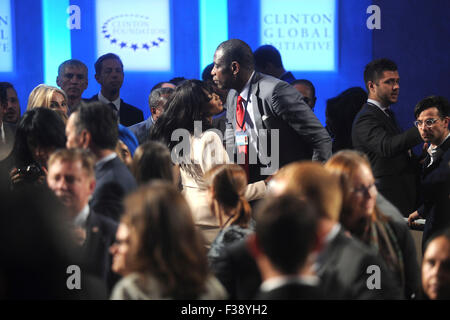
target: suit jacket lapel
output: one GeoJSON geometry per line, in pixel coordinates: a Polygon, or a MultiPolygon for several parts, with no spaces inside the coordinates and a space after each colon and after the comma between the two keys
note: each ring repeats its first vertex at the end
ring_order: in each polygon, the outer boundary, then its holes
{"type": "Polygon", "coordinates": [[[388,124],[391,129],[393,133],[397,134],[400,133],[400,129],[398,127],[395,123],[394,119],[391,118],[382,111],[381,109],[374,105],[369,103],[367,103],[368,107],[375,115],[379,120],[388,124]]]}

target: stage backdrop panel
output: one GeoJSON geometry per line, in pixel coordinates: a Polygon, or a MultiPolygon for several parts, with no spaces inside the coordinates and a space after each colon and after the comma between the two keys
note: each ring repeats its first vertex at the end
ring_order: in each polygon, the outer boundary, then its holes
{"type": "Polygon", "coordinates": [[[170,71],[171,65],[170,18],[169,0],[97,0],[96,5],[96,26],[97,48],[98,56],[110,52],[114,53],[120,56],[126,69],[130,71],[170,71]]]}

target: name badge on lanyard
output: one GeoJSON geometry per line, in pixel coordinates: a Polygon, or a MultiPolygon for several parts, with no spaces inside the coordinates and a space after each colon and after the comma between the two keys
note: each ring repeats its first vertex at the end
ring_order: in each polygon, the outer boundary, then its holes
{"type": "Polygon", "coordinates": [[[238,131],[237,133],[236,131],[235,141],[236,139],[236,145],[239,146],[244,146],[248,145],[248,136],[246,132],[242,131],[238,131]]]}

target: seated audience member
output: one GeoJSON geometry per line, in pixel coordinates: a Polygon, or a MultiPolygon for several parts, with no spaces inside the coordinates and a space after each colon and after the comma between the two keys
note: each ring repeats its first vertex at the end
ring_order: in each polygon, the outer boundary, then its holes
{"type": "Polygon", "coordinates": [[[40,84],[32,90],[29,96],[27,107],[27,111],[34,108],[43,107],[55,110],[62,118],[66,124],[68,116],[67,94],[61,89],[43,84],[40,84]]]}
{"type": "Polygon", "coordinates": [[[292,73],[287,71],[284,69],[280,53],[274,46],[270,45],[263,45],[256,49],[253,54],[255,63],[255,71],[263,73],[269,75],[287,82],[292,83],[295,79],[292,73]]]}
{"type": "Polygon", "coordinates": [[[65,61],[58,67],[58,75],[56,81],[57,85],[67,94],[68,115],[76,109],[83,100],[82,97],[83,92],[87,89],[88,83],[88,69],[86,65],[82,62],[78,60],[74,59],[69,60],[65,61]]]}
{"type": "Polygon", "coordinates": [[[244,196],[247,185],[247,178],[244,169],[240,166],[236,164],[225,164],[214,167],[205,174],[205,179],[208,185],[209,198],[211,209],[217,220],[220,227],[220,231],[212,244],[208,254],[209,263],[213,265],[218,257],[222,254],[224,247],[230,246],[231,244],[243,239],[254,231],[251,227],[251,208],[244,196]]]}
{"type": "Polygon", "coordinates": [[[89,149],[94,155],[96,159],[95,171],[96,185],[94,192],[91,199],[90,206],[95,212],[108,216],[118,222],[122,211],[122,201],[124,196],[136,188],[136,181],[124,163],[120,160],[115,152],[114,153],[118,140],[118,134],[117,115],[107,106],[100,102],[93,102],[81,106],[74,111],[70,116],[66,127],[67,143],[67,148],[76,148],[89,149]]]}
{"type": "Polygon", "coordinates": [[[13,161],[13,168],[10,173],[11,183],[14,188],[26,184],[40,184],[44,183],[47,172],[47,162],[52,152],[65,146],[66,142],[65,131],[65,126],[61,118],[55,111],[44,108],[37,108],[25,112],[19,123],[17,128],[15,141],[12,153],[13,161]]]}
{"type": "Polygon", "coordinates": [[[189,207],[185,199],[170,183],[160,182],[155,182],[139,189],[125,199],[125,213],[122,218],[120,226],[121,234],[117,234],[118,243],[110,248],[114,256],[114,269],[127,275],[114,287],[111,299],[116,300],[132,300],[181,299],[226,299],[226,293],[224,289],[216,279],[209,273],[206,254],[200,234],[196,231],[189,207]]]}
{"type": "Polygon", "coordinates": [[[99,57],[95,63],[95,79],[100,84],[101,88],[100,92],[87,101],[92,102],[99,101],[109,106],[116,113],[120,123],[125,126],[130,126],[144,120],[143,113],[140,109],[124,102],[120,96],[120,92],[124,79],[124,71],[123,64],[119,56],[112,53],[108,53],[99,57]]]}
{"type": "Polygon", "coordinates": [[[162,180],[167,181],[176,185],[178,184],[179,170],[178,166],[172,163],[171,155],[169,149],[162,143],[155,141],[148,141],[138,147],[133,158],[131,170],[136,180],[138,185],[145,184],[154,180],[162,180]]]}
{"type": "Polygon", "coordinates": [[[0,204],[0,275],[1,281],[0,300],[26,300],[107,299],[107,294],[105,286],[100,280],[90,275],[85,269],[76,269],[80,264],[79,256],[70,233],[64,220],[65,209],[51,191],[46,186],[28,186],[17,192],[3,189],[0,204]]]}
{"type": "Polygon", "coordinates": [[[310,106],[313,111],[317,100],[315,87],[314,86],[311,81],[304,79],[300,79],[292,82],[291,85],[300,92],[303,96],[306,103],[310,106]]]}
{"type": "Polygon", "coordinates": [[[48,162],[48,168],[47,183],[49,187],[61,201],[65,207],[65,217],[76,235],[77,243],[81,249],[82,261],[81,270],[87,271],[103,280],[106,285],[111,289],[117,277],[111,273],[111,268],[112,259],[108,249],[114,242],[117,229],[117,223],[106,217],[98,214],[90,208],[88,202],[95,188],[95,179],[94,172],[95,158],[91,153],[86,150],[80,149],[62,149],[52,154],[48,162]]]}
{"type": "Polygon", "coordinates": [[[422,286],[424,297],[433,300],[450,300],[450,229],[447,228],[438,232],[431,237],[425,246],[425,250],[422,265],[422,286]]]}
{"type": "Polygon", "coordinates": [[[164,110],[165,105],[170,95],[173,93],[174,89],[166,87],[164,88],[159,88],[151,91],[149,98],[149,105],[151,114],[148,119],[144,121],[131,126],[129,128],[136,136],[139,144],[146,142],[149,138],[149,132],[152,125],[157,120],[164,110]]]}
{"type": "MultiPolygon", "coordinates": [[[[320,279],[327,299],[396,299],[404,297],[400,288],[393,283],[392,276],[385,266],[382,260],[375,256],[372,250],[353,238],[348,237],[338,221],[342,202],[342,193],[338,179],[319,164],[307,162],[295,162],[282,168],[270,182],[270,190],[276,196],[287,194],[293,194],[303,200],[315,206],[318,217],[318,229],[316,237],[321,245],[316,257],[313,271],[320,279]],[[367,272],[367,268],[372,265],[379,266],[381,275],[380,284],[380,289],[374,290],[370,289],[367,284],[371,274],[367,272]]],[[[216,265],[215,274],[226,288],[231,299],[249,299],[254,298],[261,283],[261,278],[254,260],[251,256],[248,240],[227,248],[216,265]]]]}
{"type": "Polygon", "coordinates": [[[252,254],[260,271],[263,281],[255,298],[262,300],[316,300],[324,297],[319,286],[319,279],[309,272],[312,263],[309,257],[316,245],[317,223],[317,216],[313,207],[291,195],[269,198],[256,211],[256,229],[255,236],[250,236],[249,241],[252,254]]]}
{"type": "Polygon", "coordinates": [[[343,227],[350,232],[352,236],[358,239],[375,250],[385,263],[394,276],[399,286],[403,288],[407,299],[416,297],[420,287],[419,272],[414,241],[406,224],[402,221],[393,220],[381,211],[376,204],[377,192],[374,179],[368,159],[364,154],[354,151],[346,150],[339,152],[331,157],[325,165],[326,169],[338,176],[341,181],[344,201],[340,217],[340,221],[343,227]]]}
{"type": "MultiPolygon", "coordinates": [[[[165,111],[151,129],[150,139],[160,141],[167,145],[176,158],[176,163],[180,165],[180,170],[183,192],[192,210],[196,224],[202,231],[208,247],[216,237],[220,229],[218,222],[211,210],[207,196],[207,185],[203,174],[216,165],[230,163],[229,159],[221,138],[216,129],[211,131],[212,116],[222,111],[223,107],[219,97],[210,86],[199,80],[187,80],[177,87],[169,99],[165,111]],[[180,135],[174,141],[172,133],[181,134],[183,141],[179,143],[180,135]],[[180,157],[180,149],[189,147],[180,157]]],[[[248,185],[245,197],[249,200],[257,199],[264,196],[266,189],[264,181],[260,181],[256,183],[248,185]]]]}
{"type": "Polygon", "coordinates": [[[418,210],[410,215],[408,221],[411,225],[417,218],[425,218],[426,220],[422,241],[423,245],[431,235],[440,230],[450,227],[450,138],[449,123],[450,109],[449,102],[443,97],[435,96],[431,96],[424,99],[417,104],[414,111],[416,119],[415,124],[419,130],[421,136],[425,143],[429,145],[426,157],[422,167],[421,182],[421,195],[423,199],[423,203],[418,210]]]}
{"type": "Polygon", "coordinates": [[[333,139],[333,154],[344,149],[353,149],[352,138],[351,134],[353,121],[355,117],[367,100],[368,95],[361,87],[353,87],[344,91],[337,96],[333,98],[328,99],[326,105],[326,127],[333,139]]]}
{"type": "Polygon", "coordinates": [[[21,112],[20,105],[16,90],[12,84],[7,82],[0,82],[0,107],[3,108],[3,122],[13,125],[17,124],[20,118],[21,112]]]}

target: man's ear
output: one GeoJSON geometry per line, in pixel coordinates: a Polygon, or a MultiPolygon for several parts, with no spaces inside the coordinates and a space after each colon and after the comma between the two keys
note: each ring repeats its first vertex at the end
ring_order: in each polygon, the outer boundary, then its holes
{"type": "Polygon", "coordinates": [[[96,72],[94,76],[96,80],[101,86],[100,77],[96,72]]]}
{"type": "Polygon", "coordinates": [[[373,89],[374,91],[375,83],[375,82],[369,80],[367,84],[368,90],[369,88],[369,94],[373,89]]]}
{"type": "Polygon", "coordinates": [[[58,75],[56,79],[56,84],[60,87],[61,87],[61,83],[59,75],[58,75]]]}
{"type": "Polygon", "coordinates": [[[92,140],[92,136],[91,136],[90,132],[84,129],[84,130],[81,131],[80,136],[80,143],[82,148],[84,149],[88,149],[90,145],[92,140]]]}
{"type": "Polygon", "coordinates": [[[237,61],[233,61],[231,64],[232,75],[233,74],[234,76],[238,76],[237,75],[240,71],[240,65],[237,61]]]}
{"type": "Polygon", "coordinates": [[[96,181],[94,177],[93,177],[90,182],[89,185],[89,190],[91,195],[92,195],[95,189],[96,183],[96,181]]]}

